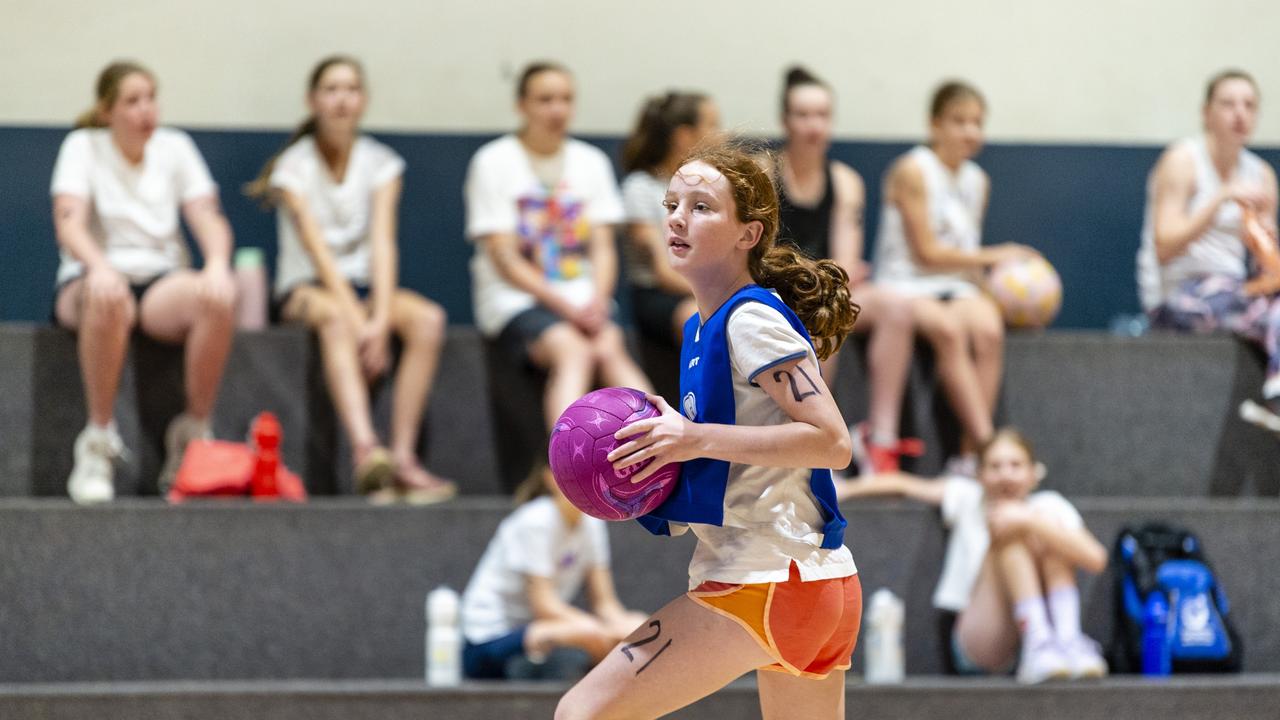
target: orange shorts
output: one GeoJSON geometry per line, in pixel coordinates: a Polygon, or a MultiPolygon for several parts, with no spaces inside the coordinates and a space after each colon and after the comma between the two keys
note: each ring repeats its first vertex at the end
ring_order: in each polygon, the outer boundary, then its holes
{"type": "Polygon", "coordinates": [[[862,608],[861,588],[857,575],[833,579],[802,582],[796,565],[792,562],[788,581],[779,583],[741,584],[706,581],[687,593],[695,602],[734,621],[744,628],[776,662],[760,669],[787,672],[797,676],[825,678],[832,670],[848,670],[859,630],[862,608]]]}

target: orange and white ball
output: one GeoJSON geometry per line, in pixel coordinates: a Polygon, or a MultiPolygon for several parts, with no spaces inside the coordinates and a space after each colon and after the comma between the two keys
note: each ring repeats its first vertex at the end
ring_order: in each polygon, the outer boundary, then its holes
{"type": "Polygon", "coordinates": [[[987,290],[1000,307],[1007,325],[1019,328],[1042,328],[1048,326],[1056,316],[1061,306],[1062,298],[1062,288],[1060,278],[1051,264],[1040,256],[1003,261],[992,268],[987,277],[987,290]]]}

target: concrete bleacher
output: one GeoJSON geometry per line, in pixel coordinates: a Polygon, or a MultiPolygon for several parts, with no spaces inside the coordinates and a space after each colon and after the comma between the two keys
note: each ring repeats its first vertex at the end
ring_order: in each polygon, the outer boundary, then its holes
{"type": "MultiPolygon", "coordinates": [[[[318,497],[306,506],[211,501],[172,508],[146,495],[153,491],[164,422],[179,409],[180,352],[137,338],[124,375],[116,416],[134,457],[117,478],[123,500],[104,507],[77,508],[63,497],[72,441],[85,413],[72,335],[47,327],[0,325],[0,595],[0,717],[129,718],[549,717],[565,686],[468,684],[454,691],[423,687],[423,599],[439,583],[461,589],[510,502],[498,496],[509,462],[539,442],[536,376],[490,355],[473,328],[451,327],[421,444],[431,468],[458,479],[466,498],[430,508],[374,507],[355,497],[318,497]],[[525,414],[497,423],[494,412],[521,412],[525,414]]],[[[1280,579],[1258,569],[1269,562],[1280,521],[1280,441],[1237,420],[1234,408],[1261,388],[1263,362],[1256,350],[1229,337],[1111,337],[1093,332],[1011,335],[999,416],[1025,429],[1051,471],[1046,484],[1069,495],[1105,544],[1124,524],[1158,519],[1191,527],[1200,535],[1229,595],[1245,644],[1245,676],[1174,678],[1161,683],[1131,678],[1020,689],[1008,678],[944,679],[931,595],[943,555],[944,532],[934,510],[900,501],[865,501],[844,506],[865,593],[887,586],[907,601],[907,684],[869,688],[858,681],[863,654],[855,653],[847,699],[851,711],[867,717],[956,718],[1275,717],[1280,687],[1280,579]]],[[[284,457],[317,495],[349,495],[348,454],[321,379],[314,341],[296,328],[238,335],[220,396],[215,431],[223,438],[241,438],[255,412],[271,408],[285,424],[284,457]]],[[[691,540],[651,537],[633,523],[611,525],[618,592],[631,605],[651,611],[684,589],[691,540]]],[[[913,365],[904,411],[903,430],[924,438],[929,451],[909,468],[927,474],[938,471],[956,430],[934,381],[928,351],[920,351],[913,365]]],[[[673,716],[683,718],[751,717],[759,710],[749,678],[673,716]]],[[[855,342],[843,355],[835,389],[847,419],[865,416],[863,347],[855,342]]],[[[1084,629],[1105,642],[1110,637],[1112,579],[1105,575],[1082,580],[1084,629]]],[[[385,425],[389,387],[373,392],[379,420],[385,425]]]]}
{"type": "MultiPolygon", "coordinates": [[[[0,686],[0,717],[40,718],[46,720],[135,720],[139,718],[180,718],[187,720],[349,720],[353,718],[487,720],[498,718],[550,718],[566,686],[559,683],[528,684],[469,683],[458,689],[433,690],[411,681],[284,682],[73,684],[0,686]]],[[[1181,677],[1158,682],[1129,678],[1077,684],[1055,684],[1025,688],[1000,679],[911,678],[901,686],[872,686],[850,683],[846,695],[848,718],[951,720],[958,718],[1064,720],[1116,720],[1120,718],[1229,718],[1233,720],[1273,720],[1280,701],[1280,676],[1248,675],[1223,678],[1181,677]]],[[[682,720],[760,717],[755,685],[744,680],[667,717],[682,720]]]]}
{"type": "MultiPolygon", "coordinates": [[[[422,678],[423,674],[424,598],[439,583],[462,589],[499,521],[512,508],[506,499],[478,497],[426,508],[372,507],[355,499],[324,499],[302,506],[217,501],[171,508],[154,499],[123,501],[105,507],[79,508],[60,500],[7,500],[0,509],[0,683],[119,681],[360,679],[422,678]]],[[[1183,500],[1092,498],[1077,503],[1089,527],[1108,543],[1124,523],[1161,519],[1197,530],[1216,568],[1245,641],[1245,668],[1250,672],[1280,673],[1280,575],[1261,571],[1280,526],[1280,500],[1183,500]]],[[[896,501],[866,501],[843,506],[851,526],[846,539],[857,561],[865,593],[886,586],[906,600],[906,662],[910,675],[931,675],[943,672],[931,597],[943,556],[943,531],[935,510],[896,501]]],[[[653,538],[632,522],[610,526],[618,593],[629,605],[652,612],[685,589],[692,544],[688,538],[653,538]]],[[[1086,631],[1103,641],[1110,637],[1112,586],[1106,575],[1082,580],[1083,620],[1086,631]]],[[[862,654],[855,653],[854,670],[861,669],[862,654]]]]}
{"type": "MultiPolygon", "coordinates": [[[[1024,429],[1050,470],[1046,485],[1074,496],[1112,495],[1196,497],[1280,494],[1280,441],[1242,422],[1235,415],[1240,400],[1259,394],[1264,364],[1257,350],[1229,337],[1114,337],[1098,333],[1062,332],[1010,336],[1006,356],[1006,378],[998,416],[1024,429]]],[[[458,481],[464,494],[498,493],[522,476],[518,459],[541,451],[541,409],[533,378],[523,367],[486,356],[484,343],[472,327],[451,327],[424,428],[422,448],[431,468],[458,481]]],[[[322,383],[317,350],[307,334],[292,327],[238,335],[215,412],[215,434],[227,439],[243,438],[253,415],[266,408],[280,415],[285,433],[284,458],[316,494],[341,494],[350,490],[349,454],[322,383]]],[[[27,325],[0,325],[0,434],[0,496],[59,496],[70,469],[72,442],[85,417],[73,335],[62,330],[27,325]]],[[[153,492],[164,425],[180,408],[180,351],[138,339],[125,370],[116,414],[134,458],[117,477],[121,496],[153,492]]],[[[922,347],[916,354],[904,409],[903,430],[925,439],[929,452],[906,468],[925,474],[937,473],[955,436],[955,425],[934,380],[928,351],[922,347]]],[[[847,420],[865,418],[866,396],[861,343],[855,342],[842,355],[836,390],[847,420]]],[[[390,394],[386,383],[375,394],[377,412],[385,428],[390,394]]]]}

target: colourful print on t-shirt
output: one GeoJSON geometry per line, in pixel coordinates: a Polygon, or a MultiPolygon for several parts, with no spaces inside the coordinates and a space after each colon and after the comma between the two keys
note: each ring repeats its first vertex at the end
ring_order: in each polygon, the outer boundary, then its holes
{"type": "Polygon", "coordinates": [[[580,200],[554,195],[522,195],[518,200],[519,215],[517,228],[523,255],[541,268],[549,280],[570,280],[579,277],[582,273],[590,224],[585,217],[585,206],[580,200]]]}

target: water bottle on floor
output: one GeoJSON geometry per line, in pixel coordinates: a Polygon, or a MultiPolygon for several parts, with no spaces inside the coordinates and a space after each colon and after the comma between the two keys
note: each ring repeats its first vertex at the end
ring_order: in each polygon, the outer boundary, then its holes
{"type": "Polygon", "coordinates": [[[1166,676],[1171,674],[1171,653],[1170,638],[1168,633],[1170,608],[1163,592],[1157,590],[1150,593],[1145,604],[1143,638],[1142,671],[1145,676],[1166,676]]]}
{"type": "Polygon", "coordinates": [[[428,593],[425,605],[427,625],[425,661],[426,683],[432,687],[454,687],[461,683],[461,655],[462,643],[459,613],[459,596],[453,589],[443,585],[428,593]]]}
{"type": "Polygon", "coordinates": [[[905,674],[902,629],[905,614],[903,602],[887,588],[880,588],[872,595],[866,617],[868,630],[865,648],[865,681],[870,684],[902,683],[905,674]]]}

